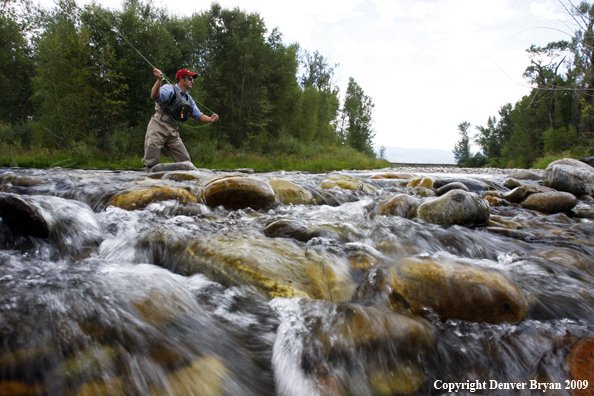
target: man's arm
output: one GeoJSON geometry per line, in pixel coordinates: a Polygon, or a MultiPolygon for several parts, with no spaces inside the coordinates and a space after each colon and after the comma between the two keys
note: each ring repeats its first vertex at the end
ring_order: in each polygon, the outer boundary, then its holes
{"type": "Polygon", "coordinates": [[[151,98],[152,100],[156,100],[158,99],[160,95],[160,91],[163,77],[163,74],[159,69],[153,68],[153,72],[157,80],[153,86],[151,90],[151,98]]]}
{"type": "Polygon", "coordinates": [[[207,123],[216,122],[219,118],[220,117],[216,114],[213,114],[213,115],[209,117],[203,114],[203,115],[200,116],[199,121],[202,123],[207,123]]]}

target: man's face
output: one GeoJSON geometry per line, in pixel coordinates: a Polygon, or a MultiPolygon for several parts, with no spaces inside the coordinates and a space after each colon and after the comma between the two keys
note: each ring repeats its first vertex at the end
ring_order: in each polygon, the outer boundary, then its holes
{"type": "Polygon", "coordinates": [[[178,84],[181,89],[185,91],[192,88],[193,82],[194,81],[193,77],[187,75],[182,77],[178,84]]]}

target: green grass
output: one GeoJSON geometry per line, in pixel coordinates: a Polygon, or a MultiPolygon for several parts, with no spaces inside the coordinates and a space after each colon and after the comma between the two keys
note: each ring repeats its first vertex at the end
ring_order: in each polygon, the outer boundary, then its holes
{"type": "MultiPolygon", "coordinates": [[[[205,159],[197,158],[192,161],[199,168],[227,170],[242,168],[250,168],[260,172],[275,171],[279,170],[294,171],[324,172],[347,169],[376,169],[388,167],[390,162],[370,157],[346,147],[321,148],[316,152],[300,154],[278,154],[268,155],[243,152],[214,151],[205,159]]],[[[44,168],[59,167],[65,168],[88,169],[137,170],[142,168],[142,158],[138,156],[123,156],[118,158],[102,153],[77,153],[45,149],[27,150],[3,149],[0,153],[0,167],[44,168]]],[[[160,162],[173,162],[169,157],[162,155],[160,162]]]]}

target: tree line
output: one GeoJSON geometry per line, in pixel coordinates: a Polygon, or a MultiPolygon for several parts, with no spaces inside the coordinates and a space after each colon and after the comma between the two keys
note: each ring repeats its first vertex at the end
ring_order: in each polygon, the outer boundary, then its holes
{"type": "Polygon", "coordinates": [[[310,52],[301,48],[298,43],[285,44],[279,29],[268,30],[261,15],[237,9],[225,9],[215,2],[207,10],[185,17],[171,15],[165,10],[139,0],[125,0],[120,11],[107,9],[95,3],[81,7],[73,0],[61,0],[51,11],[35,5],[29,0],[1,0],[0,25],[0,146],[21,149],[44,147],[59,150],[77,149],[82,152],[97,149],[116,155],[142,154],[144,135],[148,121],[155,109],[149,95],[154,79],[151,65],[158,67],[172,82],[177,69],[186,68],[199,74],[191,94],[203,112],[216,112],[222,117],[219,123],[200,128],[196,125],[183,126],[184,140],[190,140],[195,153],[218,149],[245,150],[261,153],[290,150],[293,143],[329,146],[349,146],[369,156],[374,156],[372,145],[374,135],[372,115],[374,104],[352,77],[342,98],[334,80],[336,66],[317,51],[310,52]]]}
{"type": "Polygon", "coordinates": [[[472,138],[482,151],[471,153],[470,123],[464,122],[458,126],[460,138],[453,150],[458,165],[475,167],[486,166],[508,168],[521,168],[540,167],[558,157],[580,158],[594,155],[594,5],[584,1],[577,5],[559,0],[571,22],[566,26],[575,26],[575,31],[570,34],[570,39],[552,42],[542,47],[533,45],[527,50],[530,62],[524,73],[524,77],[532,88],[530,92],[513,105],[509,103],[501,107],[497,116],[489,117],[486,125],[476,127],[477,132],[472,138]]]}

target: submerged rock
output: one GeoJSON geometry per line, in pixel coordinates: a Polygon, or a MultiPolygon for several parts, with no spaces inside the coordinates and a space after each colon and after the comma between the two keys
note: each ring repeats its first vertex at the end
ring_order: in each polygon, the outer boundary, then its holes
{"type": "Polygon", "coordinates": [[[470,191],[466,185],[462,183],[458,182],[452,182],[454,183],[449,183],[443,186],[436,189],[434,193],[438,196],[441,196],[452,190],[458,189],[470,192],[470,191]]]}
{"type": "Polygon", "coordinates": [[[387,215],[398,216],[411,219],[416,216],[416,211],[420,203],[418,200],[411,196],[406,194],[397,194],[381,202],[372,214],[375,215],[387,215]]]}
{"type": "Polygon", "coordinates": [[[51,227],[47,220],[37,206],[31,204],[30,199],[13,194],[0,193],[0,216],[5,224],[10,228],[13,233],[23,236],[29,236],[41,238],[47,238],[50,234],[51,227]]]}
{"type": "Polygon", "coordinates": [[[315,204],[315,200],[313,194],[308,190],[298,185],[283,179],[269,179],[268,182],[272,188],[278,199],[281,203],[287,205],[292,204],[296,205],[305,204],[315,204]]]}
{"type": "Polygon", "coordinates": [[[430,189],[432,189],[434,185],[434,180],[428,177],[423,177],[421,178],[414,179],[408,182],[406,186],[407,188],[422,187],[430,189]]]}
{"type": "Polygon", "coordinates": [[[552,214],[571,211],[570,210],[575,207],[578,201],[576,197],[572,194],[565,192],[553,191],[555,192],[535,193],[530,195],[520,203],[521,208],[535,210],[543,213],[552,214]]]}
{"type": "Polygon", "coordinates": [[[186,203],[191,202],[196,203],[197,201],[196,197],[184,189],[180,188],[165,186],[159,187],[150,187],[134,189],[120,194],[116,196],[108,204],[123,209],[130,210],[142,209],[154,202],[170,200],[175,200],[181,203],[186,203]]]}
{"type": "Polygon", "coordinates": [[[488,184],[482,181],[474,179],[464,178],[445,178],[443,179],[436,179],[434,183],[434,188],[438,189],[439,188],[451,183],[462,183],[472,192],[478,193],[479,192],[487,191],[490,189],[488,184]]]}
{"type": "Polygon", "coordinates": [[[572,381],[580,381],[580,387],[576,386],[571,395],[580,396],[592,396],[594,392],[592,389],[592,385],[594,382],[594,339],[588,339],[573,346],[570,352],[567,360],[567,364],[569,371],[569,376],[572,381]],[[588,386],[584,386],[585,382],[589,384],[588,386]]]}
{"type": "Polygon", "coordinates": [[[207,234],[193,240],[187,248],[187,256],[181,260],[175,271],[184,275],[203,273],[213,280],[227,286],[236,286],[240,285],[253,286],[271,298],[278,297],[306,297],[331,301],[348,301],[354,293],[355,285],[349,274],[349,264],[346,258],[339,257],[320,249],[300,247],[290,240],[246,234],[234,233],[229,235],[219,234],[207,234]]]}
{"type": "Polygon", "coordinates": [[[275,201],[275,193],[268,183],[262,180],[247,176],[233,176],[231,177],[225,177],[209,179],[208,181],[199,183],[204,187],[204,199],[206,204],[210,206],[223,206],[229,209],[240,209],[247,208],[262,209],[275,201]]]}
{"type": "Polygon", "coordinates": [[[358,178],[346,175],[334,174],[330,174],[326,179],[321,182],[320,187],[323,189],[331,189],[337,187],[344,189],[351,190],[360,190],[369,193],[375,191],[375,187],[369,184],[364,182],[358,178]]]}
{"type": "Polygon", "coordinates": [[[476,267],[451,261],[431,258],[410,257],[397,262],[390,268],[391,280],[391,286],[395,295],[394,301],[405,300],[412,312],[422,315],[426,315],[434,311],[442,320],[457,319],[475,322],[500,323],[515,323],[523,320],[527,311],[527,302],[521,290],[513,283],[501,274],[476,267]]]}
{"type": "Polygon", "coordinates": [[[484,200],[476,194],[467,192],[462,190],[453,190],[440,197],[422,204],[417,208],[417,216],[427,222],[443,225],[462,225],[485,224],[489,219],[489,207],[485,200],[484,200]]]}

